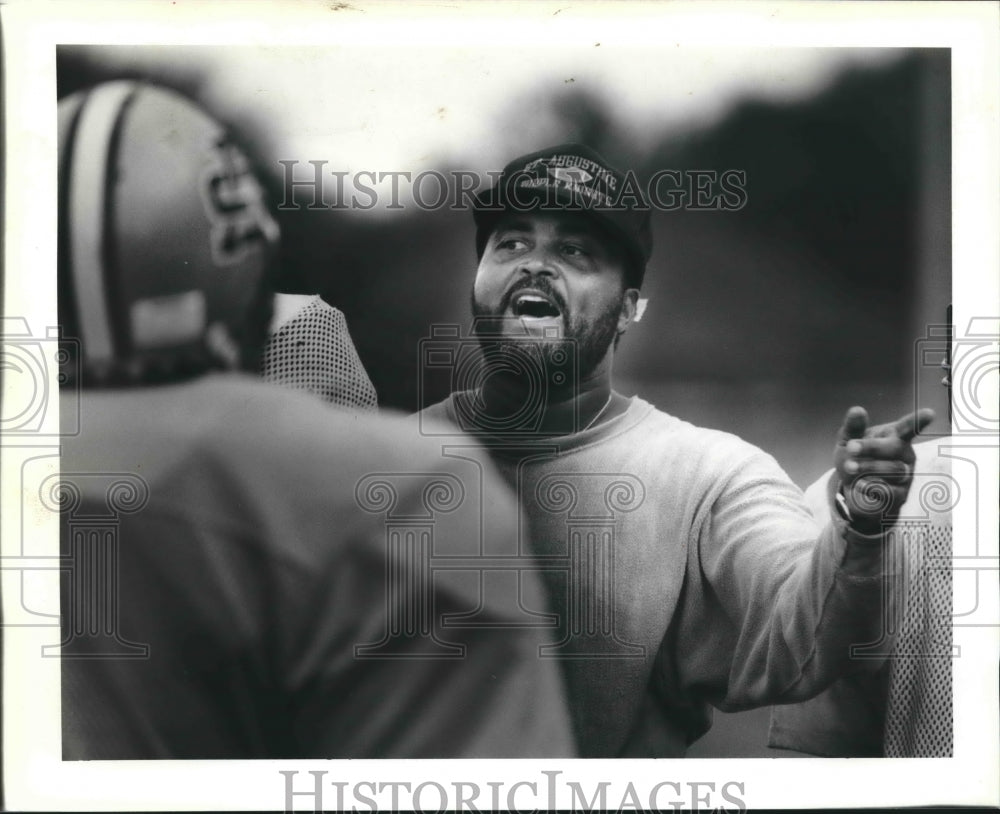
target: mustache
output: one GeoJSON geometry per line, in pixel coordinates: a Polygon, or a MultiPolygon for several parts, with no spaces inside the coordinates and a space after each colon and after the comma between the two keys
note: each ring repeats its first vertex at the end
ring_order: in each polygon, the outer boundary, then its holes
{"type": "Polygon", "coordinates": [[[501,298],[497,313],[505,312],[517,294],[526,289],[533,289],[540,292],[550,299],[558,308],[561,314],[566,314],[567,308],[565,300],[559,292],[552,286],[547,277],[523,277],[510,286],[501,298]]]}

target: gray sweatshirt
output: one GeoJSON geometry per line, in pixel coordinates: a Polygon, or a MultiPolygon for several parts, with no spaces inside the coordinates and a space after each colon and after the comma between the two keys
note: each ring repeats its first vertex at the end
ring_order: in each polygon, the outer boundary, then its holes
{"type": "MultiPolygon", "coordinates": [[[[522,535],[507,554],[533,553],[548,592],[543,598],[520,591],[525,615],[549,613],[558,644],[541,652],[562,662],[581,756],[683,756],[687,746],[710,727],[710,706],[729,711],[810,698],[845,673],[875,666],[850,659],[850,646],[880,639],[884,591],[881,537],[860,536],[838,519],[821,528],[803,503],[802,494],[771,456],[730,434],[701,428],[661,412],[637,396],[623,415],[587,430],[559,438],[523,439],[477,436],[520,498],[522,535]]],[[[422,417],[457,421],[454,396],[425,410],[422,417]]]]}

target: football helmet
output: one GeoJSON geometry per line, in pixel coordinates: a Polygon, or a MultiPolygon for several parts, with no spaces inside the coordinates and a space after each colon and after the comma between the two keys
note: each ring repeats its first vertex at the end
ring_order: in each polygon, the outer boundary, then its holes
{"type": "Polygon", "coordinates": [[[186,378],[212,368],[248,367],[265,341],[279,229],[265,205],[264,191],[245,153],[236,145],[224,127],[186,98],[162,87],[131,81],[110,81],[72,95],[59,102],[59,310],[64,336],[77,338],[84,386],[114,386],[186,378]]]}

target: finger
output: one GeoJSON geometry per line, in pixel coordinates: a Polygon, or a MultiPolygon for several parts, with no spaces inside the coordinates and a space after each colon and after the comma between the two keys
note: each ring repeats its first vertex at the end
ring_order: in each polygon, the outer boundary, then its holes
{"type": "Polygon", "coordinates": [[[893,426],[897,437],[904,441],[910,441],[924,429],[933,421],[935,414],[933,410],[928,408],[921,408],[915,412],[911,413],[896,421],[893,426]]]}
{"type": "Polygon", "coordinates": [[[868,416],[867,412],[863,407],[857,406],[853,406],[847,410],[841,427],[838,433],[838,442],[843,442],[850,439],[863,437],[868,424],[868,416]]]}
{"type": "Polygon", "coordinates": [[[885,438],[890,437],[896,439],[898,438],[897,427],[897,422],[882,424],[871,426],[866,432],[866,437],[875,438],[885,438]]]}
{"type": "Polygon", "coordinates": [[[850,474],[858,478],[868,477],[881,479],[887,482],[897,484],[904,482],[912,476],[912,468],[903,462],[896,460],[883,461],[879,460],[852,460],[845,462],[845,470],[850,474]]]}
{"type": "Polygon", "coordinates": [[[906,461],[914,456],[911,445],[894,434],[883,437],[874,437],[868,436],[861,439],[850,439],[845,446],[845,451],[851,458],[872,458],[882,460],[890,460],[897,459],[906,461]]]}

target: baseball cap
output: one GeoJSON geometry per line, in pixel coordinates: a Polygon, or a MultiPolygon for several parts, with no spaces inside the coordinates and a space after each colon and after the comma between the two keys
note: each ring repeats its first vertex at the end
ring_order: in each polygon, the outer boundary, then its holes
{"type": "Polygon", "coordinates": [[[567,143],[548,148],[519,157],[507,164],[495,186],[475,196],[474,219],[477,227],[476,240],[477,255],[481,258],[490,235],[501,216],[512,211],[580,211],[600,223],[626,250],[629,261],[629,286],[640,287],[652,249],[649,205],[634,178],[613,167],[597,152],[583,144],[567,143]]]}

